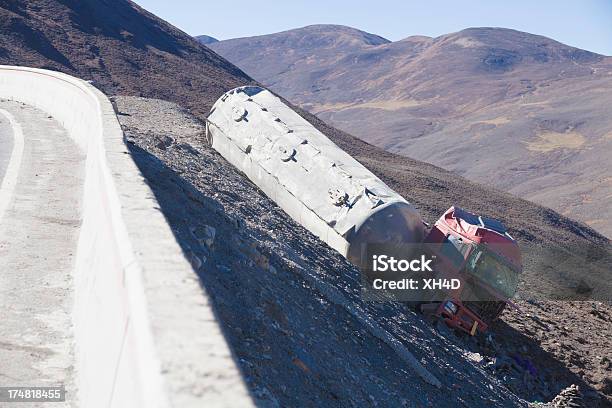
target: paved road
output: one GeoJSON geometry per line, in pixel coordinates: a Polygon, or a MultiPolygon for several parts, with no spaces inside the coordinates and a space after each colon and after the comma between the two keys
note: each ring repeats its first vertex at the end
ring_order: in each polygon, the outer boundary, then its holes
{"type": "MultiPolygon", "coordinates": [[[[72,274],[81,217],[80,211],[83,188],[84,157],[70,140],[65,130],[54,120],[39,110],[16,103],[0,101],[0,173],[6,179],[13,178],[13,188],[5,189],[6,182],[2,184],[0,196],[5,202],[4,216],[0,207],[0,386],[37,386],[65,384],[70,396],[74,396],[73,375],[73,334],[71,320],[71,311],[73,299],[72,274]],[[16,127],[9,125],[6,112],[20,125],[23,137],[23,154],[10,154],[12,145],[20,139],[16,127]]],[[[63,404],[51,404],[57,408],[63,404]]]]}
{"type": "Polygon", "coordinates": [[[11,153],[13,149],[13,134],[12,129],[9,122],[7,118],[1,115],[0,116],[0,184],[1,186],[11,153]]]}

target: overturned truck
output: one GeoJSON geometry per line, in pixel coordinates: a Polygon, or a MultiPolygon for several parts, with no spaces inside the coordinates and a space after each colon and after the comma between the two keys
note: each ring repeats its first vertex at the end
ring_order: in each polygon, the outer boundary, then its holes
{"type": "Polygon", "coordinates": [[[229,90],[214,105],[205,125],[208,142],[226,159],[242,172],[294,219],[360,268],[364,269],[363,249],[368,244],[425,244],[429,252],[440,259],[444,276],[462,276],[468,284],[457,290],[446,290],[443,299],[418,304],[423,310],[440,317],[451,326],[472,334],[486,330],[491,321],[498,316],[515,292],[521,270],[521,262],[517,244],[499,222],[474,215],[453,206],[430,229],[423,221],[418,210],[269,91],[253,85],[229,90]]]}

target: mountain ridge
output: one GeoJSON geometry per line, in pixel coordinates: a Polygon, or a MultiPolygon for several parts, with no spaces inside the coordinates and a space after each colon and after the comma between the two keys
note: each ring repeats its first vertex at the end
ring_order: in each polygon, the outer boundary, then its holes
{"type": "Polygon", "coordinates": [[[302,35],[304,32],[313,35],[331,34],[335,36],[341,33],[345,35],[361,41],[366,45],[379,45],[393,42],[384,37],[354,28],[349,26],[336,24],[313,24],[298,28],[285,30],[274,34],[265,34],[253,36],[240,37],[223,40],[222,41],[227,42],[238,41],[248,39],[255,40],[277,34],[288,35],[295,33],[302,35]]]}
{"type": "Polygon", "coordinates": [[[219,40],[211,36],[205,35],[199,35],[194,37],[198,40],[198,42],[205,45],[214,43],[219,42],[219,40]]]}

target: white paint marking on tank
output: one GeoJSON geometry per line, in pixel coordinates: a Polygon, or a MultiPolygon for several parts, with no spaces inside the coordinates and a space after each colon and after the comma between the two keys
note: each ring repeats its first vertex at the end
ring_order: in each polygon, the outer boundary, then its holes
{"type": "Polygon", "coordinates": [[[280,152],[280,157],[283,162],[287,162],[292,160],[292,159],[296,153],[295,149],[289,147],[283,144],[279,143],[278,148],[279,154],[280,152]]]}
{"type": "Polygon", "coordinates": [[[238,122],[242,120],[246,117],[247,113],[246,109],[242,107],[238,106],[234,106],[232,109],[232,117],[234,121],[238,122]]]}
{"type": "Polygon", "coordinates": [[[18,175],[21,165],[24,147],[24,141],[22,127],[15,119],[12,114],[5,110],[0,109],[0,115],[6,117],[10,124],[13,132],[13,148],[11,153],[2,183],[0,186],[0,223],[11,201],[16,184],[18,175]]]}
{"type": "Polygon", "coordinates": [[[339,188],[334,188],[336,189],[330,189],[328,192],[330,199],[335,206],[342,206],[346,204],[347,204],[348,198],[348,194],[343,190],[339,188]]]}

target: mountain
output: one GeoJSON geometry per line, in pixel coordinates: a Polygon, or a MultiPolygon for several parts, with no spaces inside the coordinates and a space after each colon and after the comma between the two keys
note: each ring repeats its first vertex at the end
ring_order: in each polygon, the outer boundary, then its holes
{"type": "MultiPolygon", "coordinates": [[[[59,70],[89,80],[113,98],[132,156],[150,185],[185,255],[194,262],[195,274],[211,298],[251,393],[265,406],[309,406],[366,405],[395,406],[415,404],[442,406],[504,404],[499,397],[510,398],[503,382],[517,396],[531,400],[546,398],[573,382],[589,393],[589,402],[607,403],[592,392],[612,398],[604,354],[610,347],[608,304],[600,302],[529,302],[518,299],[519,311],[509,310],[485,348],[437,330],[402,305],[387,303],[365,303],[360,298],[358,272],[337,254],[302,229],[206,144],[202,123],[214,102],[231,87],[255,83],[248,75],[183,32],[126,0],[0,0],[0,64],[23,65],[59,70]],[[444,391],[424,388],[392,349],[380,339],[390,333],[433,369],[445,383],[444,391]],[[542,371],[525,386],[521,367],[510,369],[515,353],[530,360],[542,371]],[[476,350],[489,353],[500,362],[492,373],[463,356],[476,350]],[[215,227],[217,236],[212,247],[202,246],[195,232],[207,226],[215,227]],[[543,383],[549,391],[540,395],[543,383]],[[261,269],[268,263],[275,268],[261,269]]],[[[586,249],[595,257],[611,242],[587,226],[547,208],[470,181],[435,166],[383,150],[332,127],[316,117],[298,108],[298,112],[327,136],[418,207],[426,221],[432,222],[453,203],[505,222],[521,245],[526,269],[521,282],[522,294],[546,289],[542,271],[566,267],[545,256],[546,248],[586,249]]],[[[340,39],[329,36],[329,47],[385,46],[385,39],[347,29],[340,39]]],[[[181,367],[170,367],[167,376],[181,375],[181,367]]],[[[207,391],[195,387],[185,392],[197,394],[207,391]]],[[[193,358],[205,358],[205,350],[193,358]]],[[[188,375],[197,382],[197,372],[188,375]]]]}
{"type": "Polygon", "coordinates": [[[198,42],[205,45],[215,43],[219,41],[219,40],[213,37],[205,35],[200,35],[195,37],[198,42]]]}
{"type": "Polygon", "coordinates": [[[66,0],[46,0],[34,1],[0,0],[0,64],[18,64],[57,70],[89,80],[108,94],[132,94],[173,100],[202,114],[207,114],[213,101],[226,90],[252,81],[246,74],[188,35],[129,1],[117,0],[94,1],[66,0]]]}
{"type": "Polygon", "coordinates": [[[541,36],[500,28],[473,28],[435,38],[416,36],[393,42],[343,26],[311,26],[275,34],[222,41],[210,47],[275,91],[332,124],[384,149],[443,167],[475,181],[488,184],[552,208],[585,222],[612,237],[612,178],[612,162],[606,159],[612,152],[612,120],[607,112],[612,104],[612,58],[571,47],[541,36]]]}

